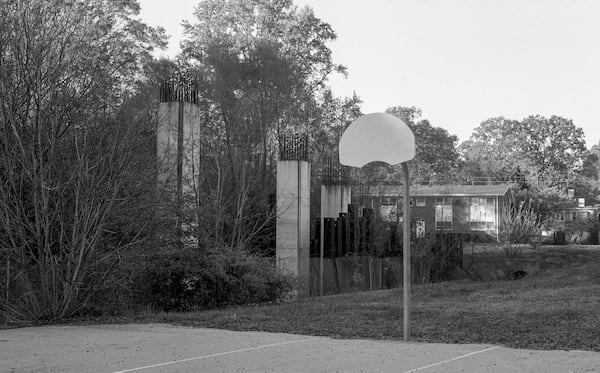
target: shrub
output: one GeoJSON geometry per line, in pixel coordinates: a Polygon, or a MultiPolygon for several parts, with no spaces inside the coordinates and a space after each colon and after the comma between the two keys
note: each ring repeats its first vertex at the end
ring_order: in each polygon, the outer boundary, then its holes
{"type": "Polygon", "coordinates": [[[156,254],[147,258],[140,271],[134,278],[133,286],[139,287],[134,296],[135,303],[148,305],[158,310],[167,311],[187,311],[243,304],[276,301],[293,288],[290,276],[277,272],[273,258],[256,257],[245,252],[224,248],[210,253],[200,253],[194,250],[180,250],[156,254]]]}
{"type": "Polygon", "coordinates": [[[463,234],[443,233],[439,232],[432,235],[428,235],[414,239],[411,253],[412,271],[412,280],[417,283],[423,283],[444,281],[454,279],[456,270],[464,267],[463,262],[463,234]]]}
{"type": "Polygon", "coordinates": [[[598,245],[598,232],[599,228],[598,221],[594,219],[588,218],[584,218],[578,217],[577,219],[571,220],[566,222],[565,230],[570,242],[574,243],[585,244],[598,245]]]}
{"type": "Polygon", "coordinates": [[[526,202],[523,201],[513,206],[505,205],[500,216],[500,222],[501,230],[499,234],[499,239],[503,247],[506,254],[509,258],[518,256],[526,245],[531,244],[540,233],[542,224],[539,214],[534,211],[530,200],[526,202]]]}

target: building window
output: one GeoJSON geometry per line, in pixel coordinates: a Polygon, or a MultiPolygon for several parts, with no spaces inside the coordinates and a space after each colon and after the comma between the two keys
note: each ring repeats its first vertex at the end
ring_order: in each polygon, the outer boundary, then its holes
{"type": "Polygon", "coordinates": [[[485,230],[486,228],[486,222],[478,221],[471,221],[470,224],[470,228],[473,230],[485,230]]]}
{"type": "Polygon", "coordinates": [[[384,197],[383,199],[382,197],[381,205],[386,206],[396,206],[397,203],[396,198],[390,197],[384,197]]]}
{"type": "Polygon", "coordinates": [[[435,230],[452,230],[452,197],[436,197],[435,204],[435,230]]]}
{"type": "Polygon", "coordinates": [[[435,204],[438,205],[451,205],[452,203],[452,197],[436,197],[435,200],[435,204]]]}
{"type": "Polygon", "coordinates": [[[426,205],[425,201],[425,197],[416,197],[416,206],[419,207],[425,207],[426,205]]]}
{"type": "Polygon", "coordinates": [[[470,226],[472,230],[479,230],[490,231],[496,229],[496,216],[495,197],[470,197],[470,226]]]}
{"type": "Polygon", "coordinates": [[[436,221],[436,230],[452,230],[452,222],[450,221],[436,221]]]}

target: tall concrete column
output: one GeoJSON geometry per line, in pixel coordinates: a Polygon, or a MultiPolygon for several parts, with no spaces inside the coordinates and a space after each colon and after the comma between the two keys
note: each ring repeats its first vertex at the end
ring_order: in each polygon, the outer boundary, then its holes
{"type": "Polygon", "coordinates": [[[277,209],[276,232],[276,260],[278,268],[298,277],[298,295],[307,296],[309,291],[310,235],[310,164],[307,160],[305,147],[306,143],[300,142],[300,146],[286,147],[280,143],[282,149],[280,159],[277,163],[277,209]]]}
{"type": "Polygon", "coordinates": [[[160,90],[160,100],[158,113],[157,142],[157,190],[159,197],[167,206],[172,208],[176,221],[176,227],[181,230],[183,219],[183,212],[185,208],[187,196],[194,190],[193,186],[198,180],[200,132],[200,108],[197,104],[198,96],[196,91],[191,84],[175,80],[163,83],[160,90]]]}

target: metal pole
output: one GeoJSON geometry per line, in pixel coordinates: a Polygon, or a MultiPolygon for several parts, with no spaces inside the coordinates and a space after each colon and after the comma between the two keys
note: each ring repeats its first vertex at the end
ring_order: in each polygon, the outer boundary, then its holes
{"type": "Polygon", "coordinates": [[[324,193],[324,187],[325,186],[321,185],[321,192],[320,215],[320,221],[319,244],[320,248],[319,275],[319,292],[320,296],[323,296],[323,281],[324,277],[323,273],[324,261],[324,193]]]}
{"type": "Polygon", "coordinates": [[[9,297],[9,293],[10,285],[9,286],[10,280],[10,258],[8,254],[7,253],[6,264],[6,301],[8,306],[9,297]]]}
{"type": "Polygon", "coordinates": [[[409,188],[409,174],[407,162],[403,162],[402,166],[404,185],[403,222],[403,330],[404,340],[409,340],[410,332],[410,296],[411,292],[410,287],[411,277],[410,268],[411,270],[410,259],[410,212],[409,199],[410,195],[409,188]]]}
{"type": "Polygon", "coordinates": [[[9,303],[10,275],[10,258],[8,253],[7,252],[6,263],[6,300],[5,319],[5,323],[8,324],[9,317],[8,314],[9,303]]]}

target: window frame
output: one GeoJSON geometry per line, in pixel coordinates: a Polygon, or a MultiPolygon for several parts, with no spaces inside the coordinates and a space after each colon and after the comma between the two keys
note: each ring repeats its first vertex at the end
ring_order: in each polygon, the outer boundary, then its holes
{"type": "Polygon", "coordinates": [[[497,198],[497,196],[484,195],[482,196],[469,196],[469,226],[470,230],[490,232],[496,230],[498,224],[497,198]],[[493,208],[494,212],[491,216],[491,221],[489,215],[485,210],[490,208],[493,208]],[[474,218],[473,213],[474,210],[478,212],[478,216],[474,218]],[[483,209],[484,214],[481,213],[483,209]]]}
{"type": "Polygon", "coordinates": [[[435,213],[434,218],[434,229],[437,231],[451,231],[453,228],[454,213],[453,212],[453,201],[452,197],[440,196],[436,196],[434,202],[435,213]],[[442,208],[442,218],[446,215],[444,210],[449,208],[449,220],[438,220],[438,215],[437,210],[438,206],[442,208]]]}

